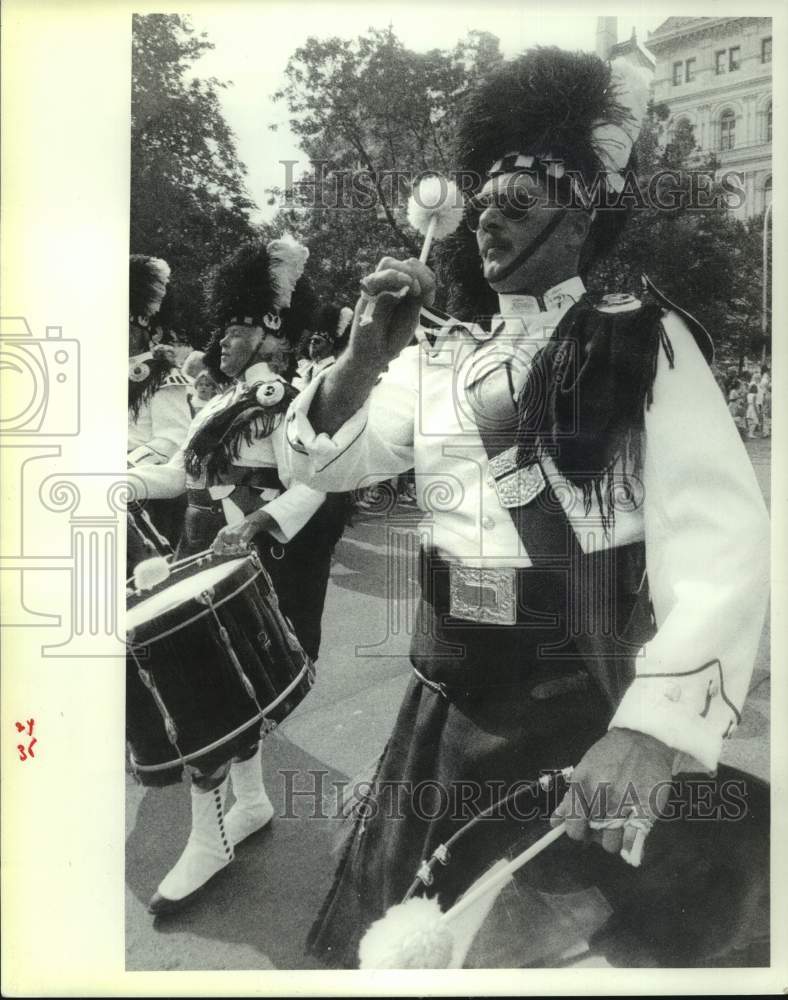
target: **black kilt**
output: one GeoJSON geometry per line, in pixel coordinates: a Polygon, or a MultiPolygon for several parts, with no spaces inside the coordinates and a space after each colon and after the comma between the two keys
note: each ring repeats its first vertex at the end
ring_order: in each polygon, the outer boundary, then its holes
{"type": "MultiPolygon", "coordinates": [[[[541,772],[576,764],[588,748],[605,733],[613,709],[571,646],[564,645],[565,658],[545,660],[539,649],[564,637],[563,622],[541,627],[479,625],[451,618],[428,591],[421,604],[410,656],[415,670],[365,802],[360,805],[332,886],[308,938],[307,949],[329,967],[357,968],[359,941],[368,926],[404,897],[421,862],[475,815],[520,782],[537,778],[541,772]]],[[[614,956],[617,925],[634,935],[650,964],[696,965],[766,937],[761,916],[768,913],[768,788],[749,776],[736,775],[745,781],[747,812],[740,823],[659,822],[647,841],[644,865],[637,870],[593,845],[589,847],[562,840],[521,873],[528,880],[541,871],[541,891],[563,870],[572,873],[574,890],[597,886],[613,908],[607,952],[614,956]]],[[[433,889],[443,909],[447,909],[490,864],[547,831],[547,817],[557,801],[531,801],[529,811],[542,817],[523,822],[504,815],[477,823],[473,837],[459,842],[446,869],[438,865],[433,889]]],[[[534,955],[515,943],[502,962],[488,946],[481,965],[551,964],[552,954],[534,955]]]]}

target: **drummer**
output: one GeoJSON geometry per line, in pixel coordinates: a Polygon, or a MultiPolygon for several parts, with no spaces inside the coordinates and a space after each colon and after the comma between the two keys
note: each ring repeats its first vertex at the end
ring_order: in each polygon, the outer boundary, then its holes
{"type": "MultiPolygon", "coordinates": [[[[171,271],[166,261],[152,256],[134,254],[129,259],[129,338],[127,463],[131,467],[166,463],[183,444],[191,418],[187,395],[190,382],[163,348],[157,347],[151,321],[159,311],[166,296],[171,271]]],[[[137,561],[159,551],[167,552],[179,533],[184,507],[179,503],[153,501],[142,509],[134,509],[128,521],[128,558],[129,569],[137,561]]]]}
{"type": "Polygon", "coordinates": [[[336,305],[327,305],[320,310],[315,325],[315,329],[309,337],[307,344],[308,357],[299,360],[296,375],[293,380],[293,384],[299,391],[307,386],[317,374],[335,362],[337,356],[345,346],[348,329],[353,316],[353,310],[348,307],[340,307],[336,305]]]}
{"type": "MultiPolygon", "coordinates": [[[[273,580],[282,612],[290,618],[302,646],[313,659],[317,658],[321,617],[331,551],[342,529],[329,512],[332,531],[318,513],[325,509],[326,494],[301,484],[287,488],[279,476],[284,412],[296,393],[279,373],[285,368],[291,348],[284,334],[283,317],[309,252],[291,240],[277,240],[268,245],[245,245],[216,273],[212,294],[213,313],[223,332],[218,342],[221,374],[231,384],[202,408],[191,423],[184,446],[165,464],[137,469],[135,475],[150,497],[172,497],[186,493],[189,502],[179,554],[186,555],[212,548],[220,556],[244,555],[254,543],[273,580]],[[293,540],[310,521],[317,526],[310,555],[317,567],[316,572],[293,540]]],[[[268,823],[274,810],[263,786],[259,737],[255,734],[241,753],[210,774],[194,773],[191,786],[192,828],[185,849],[152,898],[149,911],[158,915],[179,909],[217,873],[233,860],[233,847],[268,823]],[[224,799],[231,780],[236,802],[225,817],[224,799]]]]}
{"type": "MultiPolygon", "coordinates": [[[[451,293],[465,292],[468,324],[447,319],[430,348],[407,346],[435,293],[435,277],[423,262],[386,258],[361,285],[374,304],[370,322],[355,322],[346,352],[299,395],[288,418],[289,462],[299,478],[323,489],[345,488],[365,475],[391,476],[413,466],[425,520],[421,602],[411,648],[413,674],[379,767],[309,941],[310,951],[328,964],[353,967],[363,930],[401,900],[420,865],[469,817],[467,791],[477,810],[541,770],[575,764],[573,782],[551,821],[565,820],[568,838],[599,843],[620,871],[649,873],[652,828],[674,775],[715,772],[724,744],[739,723],[765,615],[768,587],[768,522],[757,480],[708,367],[712,346],[703,326],[646,282],[647,300],[623,293],[596,300],[585,291],[588,272],[616,240],[638,187],[633,145],[648,102],[648,85],[624,59],[610,66],[592,55],[539,47],[501,66],[468,97],[457,130],[457,169],[478,181],[453,265],[451,293]],[[396,812],[387,796],[397,789],[396,812]],[[429,799],[415,794],[429,784],[429,799]]],[[[639,880],[633,904],[663,914],[665,928],[690,938],[682,913],[698,913],[695,892],[726,885],[728,858],[717,824],[695,824],[709,839],[694,882],[664,883],[659,899],[639,880]]],[[[696,954],[725,947],[750,923],[732,896],[691,921],[696,954]]],[[[468,887],[462,864],[438,891],[444,908],[468,887]]],[[[738,876],[763,889],[762,851],[741,851],[752,866],[738,876]]],[[[496,823],[484,851],[474,849],[473,864],[495,860],[496,823]]],[[[746,845],[754,826],[737,822],[726,833],[746,845]]]]}

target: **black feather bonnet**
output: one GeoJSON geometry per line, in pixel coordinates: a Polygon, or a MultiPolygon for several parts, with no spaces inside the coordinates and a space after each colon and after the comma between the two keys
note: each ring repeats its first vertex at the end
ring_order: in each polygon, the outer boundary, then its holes
{"type": "Polygon", "coordinates": [[[165,296],[170,275],[169,265],[162,259],[146,255],[134,254],[129,258],[129,316],[135,319],[148,319],[158,311],[165,296]]]}

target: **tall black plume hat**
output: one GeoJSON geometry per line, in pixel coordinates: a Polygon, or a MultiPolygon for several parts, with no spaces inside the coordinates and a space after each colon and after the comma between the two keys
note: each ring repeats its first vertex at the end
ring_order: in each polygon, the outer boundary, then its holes
{"type": "MultiPolygon", "coordinates": [[[[620,57],[611,64],[590,53],[565,51],[555,47],[536,47],[503,64],[465,98],[457,130],[455,162],[458,170],[471,177],[474,191],[480,189],[489,178],[505,173],[528,172],[542,180],[560,203],[593,212],[590,240],[595,255],[601,255],[612,247],[627,218],[630,199],[624,197],[628,184],[633,183],[636,164],[633,148],[645,116],[650,94],[647,73],[620,57]]],[[[465,226],[440,246],[441,261],[453,281],[467,286],[463,298],[493,301],[484,281],[473,234],[465,226]]]]}
{"type": "Polygon", "coordinates": [[[168,264],[163,259],[141,254],[132,254],[129,260],[129,315],[132,320],[147,322],[160,308],[166,294],[171,271],[168,264]]]}

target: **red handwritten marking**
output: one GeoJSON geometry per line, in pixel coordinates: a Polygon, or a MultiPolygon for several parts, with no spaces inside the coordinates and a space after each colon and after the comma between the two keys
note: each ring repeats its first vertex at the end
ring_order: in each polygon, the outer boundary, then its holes
{"type": "MultiPolygon", "coordinates": [[[[20,761],[25,761],[29,758],[35,758],[35,754],[33,748],[37,742],[37,738],[33,737],[28,743],[26,748],[23,744],[17,744],[17,749],[20,756],[20,761]]],[[[18,721],[14,723],[18,733],[23,733],[27,729],[27,735],[32,737],[35,721],[32,717],[31,719],[26,720],[26,725],[18,721]]]]}

